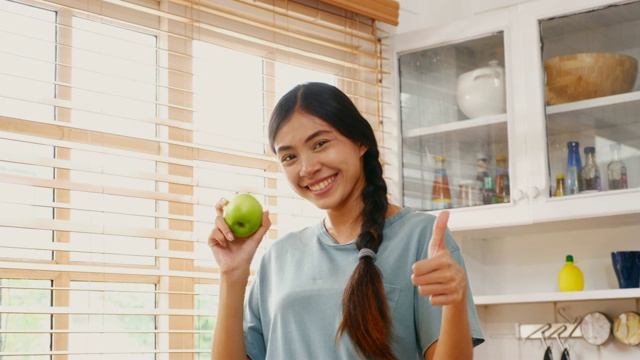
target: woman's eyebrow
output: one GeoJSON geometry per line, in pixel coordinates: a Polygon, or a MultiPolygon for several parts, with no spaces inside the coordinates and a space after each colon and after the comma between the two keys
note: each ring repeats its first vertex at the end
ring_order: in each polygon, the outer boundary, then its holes
{"type": "MultiPolygon", "coordinates": [[[[310,142],[317,137],[321,136],[322,135],[331,133],[331,131],[327,130],[319,130],[309,135],[304,141],[304,143],[308,143],[310,142]]],[[[282,151],[286,151],[291,149],[293,147],[289,145],[283,145],[276,148],[276,153],[278,153],[282,151]]]]}

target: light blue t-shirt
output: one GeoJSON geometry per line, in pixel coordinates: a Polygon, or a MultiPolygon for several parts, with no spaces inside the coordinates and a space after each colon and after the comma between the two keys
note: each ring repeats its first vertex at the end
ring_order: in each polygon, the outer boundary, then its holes
{"type": "MultiPolygon", "coordinates": [[[[337,243],[326,230],[323,223],[286,235],[272,244],[261,260],[255,281],[251,286],[244,312],[244,332],[247,354],[252,360],[265,359],[358,359],[357,355],[347,334],[336,342],[336,333],[342,318],[342,295],[347,282],[358,262],[358,251],[354,241],[344,244],[337,243]]],[[[384,239],[377,254],[376,264],[381,272],[393,323],[393,352],[398,359],[423,359],[425,350],[440,336],[441,308],[432,306],[427,297],[421,296],[411,282],[412,266],[415,262],[426,257],[435,216],[405,208],[385,221],[384,239]]],[[[473,344],[477,345],[484,342],[470,288],[468,288],[468,311],[473,344]]],[[[462,255],[458,246],[447,230],[445,239],[454,259],[464,266],[462,255]]]]}

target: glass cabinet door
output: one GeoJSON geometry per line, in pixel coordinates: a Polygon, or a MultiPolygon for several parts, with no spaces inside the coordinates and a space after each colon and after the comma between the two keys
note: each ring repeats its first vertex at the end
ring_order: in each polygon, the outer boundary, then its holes
{"type": "Polygon", "coordinates": [[[640,2],[611,6],[591,11],[543,20],[539,22],[542,44],[542,62],[545,78],[546,119],[550,196],[578,196],[591,193],[615,191],[640,187],[640,97],[638,75],[638,60],[640,56],[640,2]]]}
{"type": "Polygon", "coordinates": [[[400,98],[400,112],[402,139],[402,180],[404,205],[420,210],[435,210],[510,202],[508,138],[507,125],[507,105],[505,88],[506,80],[503,31],[461,42],[398,54],[400,98]]]}

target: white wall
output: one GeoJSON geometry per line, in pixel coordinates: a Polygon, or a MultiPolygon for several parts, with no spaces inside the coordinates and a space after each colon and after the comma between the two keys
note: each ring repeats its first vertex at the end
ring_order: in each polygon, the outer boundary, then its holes
{"type": "Polygon", "coordinates": [[[399,0],[400,6],[400,13],[399,24],[394,31],[397,33],[402,33],[424,28],[442,25],[451,22],[474,16],[475,14],[526,2],[532,0],[399,0]]]}

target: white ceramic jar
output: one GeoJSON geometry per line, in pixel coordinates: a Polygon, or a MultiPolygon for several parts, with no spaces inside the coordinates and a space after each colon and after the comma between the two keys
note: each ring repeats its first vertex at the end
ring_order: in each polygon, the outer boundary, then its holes
{"type": "Polygon", "coordinates": [[[464,73],[458,77],[457,84],[457,102],[460,109],[468,118],[475,118],[485,116],[501,114],[506,112],[505,82],[504,75],[504,69],[498,65],[497,61],[494,60],[489,62],[489,66],[483,67],[464,73]]]}

